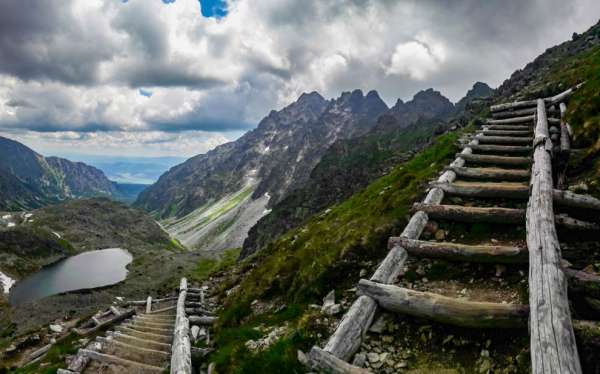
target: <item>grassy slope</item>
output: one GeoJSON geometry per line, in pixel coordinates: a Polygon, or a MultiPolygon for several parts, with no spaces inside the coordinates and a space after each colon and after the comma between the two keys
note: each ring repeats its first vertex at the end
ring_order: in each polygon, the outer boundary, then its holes
{"type": "MultiPolygon", "coordinates": [[[[305,306],[317,302],[331,289],[348,287],[357,280],[348,278],[348,274],[358,277],[360,267],[367,261],[383,257],[386,251],[386,243],[390,235],[397,234],[406,223],[411,205],[423,191],[423,184],[432,179],[453,156],[457,149],[456,142],[459,134],[446,134],[438,138],[433,145],[343,202],[315,216],[304,225],[285,234],[245,262],[247,268],[240,271],[244,276],[236,292],[230,294],[221,317],[221,326],[215,338],[219,349],[213,358],[223,372],[301,372],[301,368],[296,360],[296,348],[306,349],[315,341],[318,331],[313,324],[315,315],[305,306]],[[247,339],[254,339],[263,335],[254,328],[258,326],[281,324],[287,322],[294,333],[285,337],[269,349],[257,355],[250,354],[243,344],[247,339]],[[262,315],[251,315],[251,304],[254,299],[269,300],[285,300],[286,305],[281,307],[276,313],[268,312],[262,315]]],[[[223,285],[224,289],[237,284],[240,280],[233,277],[230,284],[223,285]]]]}

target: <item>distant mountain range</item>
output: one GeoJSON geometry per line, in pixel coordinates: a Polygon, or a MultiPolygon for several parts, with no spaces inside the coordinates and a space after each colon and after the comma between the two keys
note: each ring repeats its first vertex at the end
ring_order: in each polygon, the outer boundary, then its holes
{"type": "MultiPolygon", "coordinates": [[[[435,124],[452,116],[458,110],[451,102],[437,91],[430,89],[419,93],[407,104],[400,100],[390,109],[374,90],[364,95],[361,90],[346,92],[336,99],[326,100],[317,92],[302,94],[297,101],[278,111],[273,111],[259,123],[257,127],[234,142],[224,144],[207,153],[193,157],[162,175],[157,182],[141,193],[134,205],[148,211],[162,221],[164,227],[188,247],[215,250],[241,246],[247,235],[256,222],[289,196],[311,184],[312,174],[319,170],[322,159],[331,160],[339,156],[339,149],[346,147],[355,139],[363,139],[370,145],[377,137],[388,151],[396,143],[389,141],[391,132],[407,129],[419,122],[428,122],[422,128],[421,139],[404,137],[411,140],[396,153],[404,152],[424,143],[434,132],[435,124]]],[[[341,171],[327,174],[326,178],[341,178],[339,186],[346,193],[331,192],[342,197],[360,183],[343,183],[348,174],[341,171]]],[[[306,191],[306,199],[317,198],[328,195],[327,191],[306,191]]],[[[365,173],[365,183],[378,172],[365,173]]],[[[370,159],[369,153],[351,157],[370,159]]],[[[322,202],[330,202],[336,198],[324,197],[322,202]]],[[[310,204],[309,211],[323,204],[310,204]]],[[[284,222],[280,228],[290,226],[284,222]]],[[[379,170],[380,165],[372,165],[379,170]]]]}
{"type": "Polygon", "coordinates": [[[55,157],[44,157],[21,143],[4,137],[0,137],[0,210],[16,210],[36,208],[68,199],[98,196],[104,196],[122,200],[134,200],[141,187],[121,186],[109,180],[101,170],[81,162],[73,162],[63,158],[55,157]]]}

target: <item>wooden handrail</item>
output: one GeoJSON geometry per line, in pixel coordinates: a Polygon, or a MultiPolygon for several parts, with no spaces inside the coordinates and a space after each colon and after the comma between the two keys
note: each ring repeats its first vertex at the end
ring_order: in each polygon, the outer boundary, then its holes
{"type": "Polygon", "coordinates": [[[530,317],[530,335],[532,374],[560,373],[582,373],[574,335],[567,294],[567,279],[561,267],[561,252],[555,226],[553,206],[553,187],[551,154],[553,146],[549,134],[545,100],[539,99],[537,103],[537,110],[534,143],[534,151],[530,185],[530,196],[527,207],[526,216],[527,242],[529,253],[529,295],[530,317]]]}
{"type": "Polygon", "coordinates": [[[191,345],[189,337],[189,321],[186,315],[185,308],[185,303],[187,295],[187,278],[182,278],[180,283],[179,292],[179,297],[177,303],[176,320],[173,335],[173,339],[170,374],[191,374],[192,370],[191,363],[191,345]]]}

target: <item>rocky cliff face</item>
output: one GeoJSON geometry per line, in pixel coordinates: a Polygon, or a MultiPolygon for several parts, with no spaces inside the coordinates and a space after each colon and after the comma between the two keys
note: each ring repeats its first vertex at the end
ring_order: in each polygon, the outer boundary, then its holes
{"type": "Polygon", "coordinates": [[[272,211],[260,220],[249,232],[240,257],[245,257],[255,252],[275,238],[291,229],[300,225],[313,215],[323,209],[345,199],[388,171],[392,167],[409,158],[430,141],[434,134],[443,132],[448,126],[447,121],[455,112],[455,106],[437,90],[429,89],[418,93],[408,102],[398,101],[395,106],[380,115],[376,125],[368,131],[358,136],[347,139],[340,139],[332,144],[313,170],[303,188],[296,189],[280,202],[274,205],[272,211]]]}
{"type": "Polygon", "coordinates": [[[69,198],[100,195],[111,196],[117,192],[113,185],[100,170],[82,163],[75,163],[65,159],[54,157],[46,158],[20,143],[0,136],[0,209],[9,210],[34,208],[69,198]]]}
{"type": "Polygon", "coordinates": [[[290,191],[300,186],[308,177],[310,172],[330,145],[338,139],[351,137],[363,133],[373,126],[376,117],[388,108],[375,91],[364,94],[359,90],[344,93],[337,99],[328,101],[316,92],[304,94],[295,102],[279,111],[273,111],[259,123],[257,127],[234,142],[222,145],[205,154],[196,156],[168,171],[159,180],[140,195],[135,205],[157,214],[161,218],[185,215],[199,207],[242,189],[249,185],[254,186],[253,198],[258,198],[266,194],[270,195],[270,204],[278,202],[290,191]]]}

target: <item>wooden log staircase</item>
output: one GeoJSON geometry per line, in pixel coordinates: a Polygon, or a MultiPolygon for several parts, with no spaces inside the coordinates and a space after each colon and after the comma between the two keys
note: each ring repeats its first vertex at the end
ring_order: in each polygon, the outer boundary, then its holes
{"type": "Polygon", "coordinates": [[[432,183],[424,201],[414,205],[411,219],[399,237],[390,238],[388,254],[370,279],[361,279],[358,285],[359,296],[348,310],[323,348],[313,347],[308,356],[311,369],[334,373],[365,373],[370,371],[354,365],[353,360],[369,327],[380,310],[425,318],[440,323],[473,328],[529,328],[532,373],[581,373],[567,293],[568,284],[598,284],[599,277],[569,269],[562,259],[556,226],[579,231],[600,230],[598,224],[555,213],[555,205],[600,211],[598,199],[556,189],[561,176],[553,175],[553,162],[559,163],[558,157],[567,158],[570,151],[569,127],[564,120],[566,101],[578,86],[550,98],[501,104],[491,107],[492,116],[475,136],[465,140],[463,149],[436,182],[432,183]],[[472,263],[513,264],[529,264],[529,301],[528,305],[473,301],[404,288],[393,284],[401,273],[408,256],[414,256],[472,263]],[[495,241],[473,244],[419,240],[429,220],[470,223],[490,223],[524,227],[523,245],[499,244],[495,241]],[[469,199],[469,204],[446,204],[445,199],[469,199]],[[513,202],[527,203],[526,207],[515,207],[513,202]]]}
{"type": "Polygon", "coordinates": [[[191,333],[190,324],[207,326],[213,323],[215,319],[209,311],[205,303],[203,289],[188,287],[186,278],[181,278],[178,295],[159,299],[149,297],[145,300],[124,302],[123,306],[128,306],[125,318],[119,312],[119,318],[113,318],[92,328],[79,331],[79,335],[88,336],[106,329],[112,324],[113,328],[102,336],[98,335],[70,361],[66,369],[59,369],[58,374],[89,373],[116,373],[157,374],[169,371],[174,374],[192,374],[192,353],[203,355],[202,351],[191,348],[191,333]]]}

